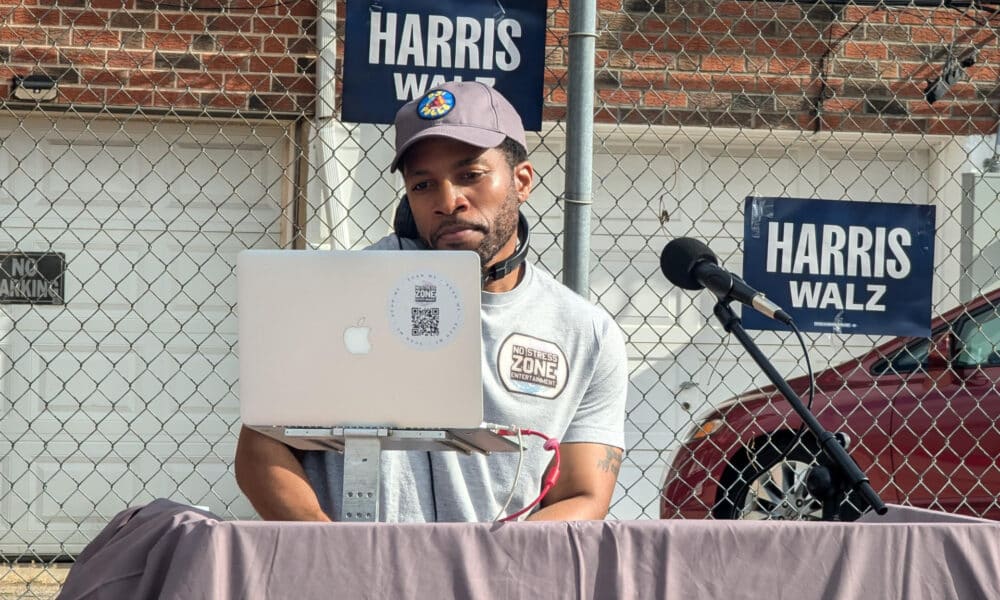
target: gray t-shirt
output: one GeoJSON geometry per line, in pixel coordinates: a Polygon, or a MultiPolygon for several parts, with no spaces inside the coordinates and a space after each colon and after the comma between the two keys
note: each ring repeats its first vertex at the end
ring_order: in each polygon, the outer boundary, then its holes
{"type": "MultiPolygon", "coordinates": [[[[536,430],[565,442],[592,442],[624,449],[624,422],[628,375],[627,358],[622,333],[610,316],[527,262],[525,276],[514,290],[504,293],[482,293],[484,417],[487,422],[536,430]]],[[[418,452],[386,451],[382,453],[380,519],[390,522],[492,521],[515,485],[515,493],[504,515],[517,511],[535,498],[552,453],[542,448],[543,439],[525,436],[526,450],[519,478],[514,483],[518,453],[467,456],[454,452],[418,452]]],[[[340,521],[343,468],[343,456],[332,452],[296,452],[325,512],[340,521]]],[[[420,243],[390,235],[373,245],[370,249],[420,249],[420,243]]]]}

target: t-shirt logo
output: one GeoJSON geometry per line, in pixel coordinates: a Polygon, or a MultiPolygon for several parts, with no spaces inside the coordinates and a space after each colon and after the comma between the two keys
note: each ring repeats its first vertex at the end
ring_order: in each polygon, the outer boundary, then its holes
{"type": "Polygon", "coordinates": [[[498,371],[503,384],[509,391],[551,399],[557,397],[565,388],[568,377],[568,362],[562,350],[555,343],[521,334],[512,334],[505,339],[501,345],[498,357],[498,371]]]}

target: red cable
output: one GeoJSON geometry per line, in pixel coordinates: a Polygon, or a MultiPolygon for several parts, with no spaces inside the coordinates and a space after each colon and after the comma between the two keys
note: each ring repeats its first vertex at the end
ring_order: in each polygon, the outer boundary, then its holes
{"type": "MultiPolygon", "coordinates": [[[[561,458],[560,453],[559,442],[557,439],[537,431],[526,429],[520,429],[521,434],[533,435],[545,439],[544,449],[549,450],[554,452],[554,460],[551,468],[547,473],[543,481],[540,493],[533,501],[523,508],[508,516],[500,519],[501,523],[515,520],[538,504],[543,499],[558,480],[560,472],[560,462],[561,458]]],[[[498,433],[505,436],[518,435],[518,430],[500,429],[498,433]]]]}

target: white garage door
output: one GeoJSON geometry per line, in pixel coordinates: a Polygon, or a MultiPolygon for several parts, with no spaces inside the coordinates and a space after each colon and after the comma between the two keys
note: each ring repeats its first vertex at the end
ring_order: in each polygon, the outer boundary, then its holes
{"type": "Polygon", "coordinates": [[[4,522],[0,548],[5,553],[31,552],[44,555],[79,551],[119,510],[160,496],[207,507],[221,514],[248,517],[254,513],[240,497],[230,470],[238,419],[233,267],[237,250],[277,245],[283,129],[271,126],[182,126],[165,122],[38,118],[0,120],[0,220],[0,251],[48,251],[66,254],[65,306],[3,305],[0,322],[0,412],[0,515],[4,522]]]}

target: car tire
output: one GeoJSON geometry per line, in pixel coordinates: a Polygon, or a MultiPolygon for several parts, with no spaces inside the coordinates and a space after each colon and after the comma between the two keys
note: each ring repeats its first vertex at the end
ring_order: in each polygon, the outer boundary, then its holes
{"type": "MultiPolygon", "coordinates": [[[[755,520],[822,520],[822,505],[819,500],[813,497],[806,487],[806,477],[811,467],[815,464],[819,451],[811,438],[805,438],[792,448],[793,434],[760,439],[753,447],[735,458],[723,475],[716,505],[712,514],[717,518],[755,520]]],[[[861,513],[854,508],[860,504],[849,495],[841,507],[839,518],[845,521],[856,520],[861,513]]]]}

